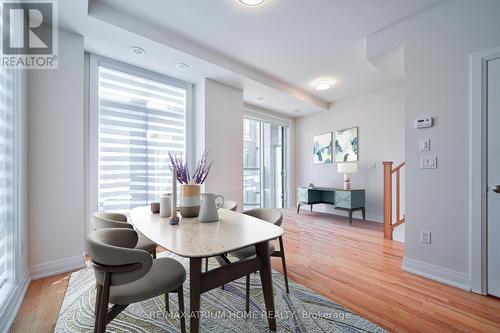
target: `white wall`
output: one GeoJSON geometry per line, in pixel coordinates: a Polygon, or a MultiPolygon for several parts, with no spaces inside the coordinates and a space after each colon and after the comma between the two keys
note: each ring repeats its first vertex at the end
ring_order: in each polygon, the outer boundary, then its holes
{"type": "MultiPolygon", "coordinates": [[[[355,126],[359,127],[359,153],[358,172],[351,176],[351,182],[352,188],[362,188],[366,190],[366,207],[367,219],[382,222],[383,218],[383,161],[393,161],[397,163],[404,160],[404,108],[405,98],[403,84],[336,103],[331,106],[330,110],[320,114],[299,118],[296,123],[296,186],[307,186],[311,182],[318,186],[324,186],[343,187],[343,175],[337,172],[337,164],[313,165],[313,136],[319,134],[355,126]],[[375,169],[368,167],[375,163],[375,169]]],[[[346,213],[334,210],[331,205],[315,205],[315,210],[343,215],[346,213]]]]}
{"type": "Polygon", "coordinates": [[[83,38],[75,34],[59,31],[59,70],[29,70],[29,113],[28,117],[29,139],[29,196],[28,200],[29,214],[30,263],[32,276],[37,277],[74,267],[81,267],[84,263],[84,96],[84,59],[83,38]]]}
{"type": "Polygon", "coordinates": [[[407,270],[467,289],[470,285],[470,223],[468,219],[469,137],[469,54],[483,50],[500,46],[500,1],[494,0],[471,1],[467,0],[448,1],[421,14],[378,33],[368,40],[368,46],[377,44],[379,48],[385,45],[403,44],[405,49],[406,97],[406,119],[405,152],[407,161],[406,194],[406,211],[407,217],[406,230],[405,261],[404,266],[407,270]],[[416,118],[427,115],[435,117],[435,126],[425,130],[414,130],[413,123],[416,118]],[[438,159],[438,170],[420,170],[420,158],[424,155],[436,155],[438,159]],[[418,151],[418,140],[425,137],[431,139],[431,152],[424,154],[418,151]],[[420,243],[420,234],[422,230],[432,231],[432,244],[420,243]]]}
{"type": "Polygon", "coordinates": [[[212,168],[205,184],[204,191],[223,195],[226,199],[236,201],[239,208],[243,207],[243,102],[243,94],[241,90],[207,79],[201,84],[197,85],[196,137],[195,141],[197,145],[197,160],[203,150],[209,151],[209,159],[214,161],[212,168]]]}

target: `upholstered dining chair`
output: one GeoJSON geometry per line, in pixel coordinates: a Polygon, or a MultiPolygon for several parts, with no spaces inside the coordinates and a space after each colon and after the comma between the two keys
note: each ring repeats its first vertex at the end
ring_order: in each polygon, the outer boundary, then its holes
{"type": "MultiPolygon", "coordinates": [[[[283,216],[279,210],[267,208],[257,208],[259,209],[254,209],[243,212],[244,214],[249,215],[268,222],[278,226],[282,225],[283,216]]],[[[278,237],[280,250],[276,250],[273,244],[269,243],[269,254],[273,257],[280,257],[282,262],[283,272],[285,283],[286,292],[289,293],[288,279],[287,274],[285,255],[282,236],[278,237]]],[[[250,246],[230,253],[230,255],[240,260],[248,258],[256,255],[255,246],[250,246]]],[[[250,286],[250,275],[246,275],[246,312],[249,312],[250,286]]]]}
{"type": "Polygon", "coordinates": [[[237,211],[238,206],[237,203],[238,202],[227,200],[226,199],[221,207],[222,208],[227,209],[233,211],[237,211]]]}
{"type": "MultiPolygon", "coordinates": [[[[109,212],[98,212],[93,214],[93,223],[94,229],[111,228],[128,228],[133,229],[133,225],[128,223],[127,218],[124,214],[109,212]]],[[[157,244],[152,241],[141,233],[137,231],[138,235],[138,240],[136,248],[144,250],[148,252],[156,259],[156,252],[157,244]]]]}
{"type": "MultiPolygon", "coordinates": [[[[178,293],[179,315],[181,332],[185,332],[184,300],[183,295],[183,284],[186,278],[185,268],[177,260],[170,258],[153,259],[147,251],[135,248],[138,241],[138,235],[135,230],[127,228],[107,228],[91,231],[87,237],[87,245],[96,279],[97,289],[95,305],[95,321],[94,332],[103,333],[110,322],[130,304],[143,301],[163,294],[178,293]],[[109,303],[114,305],[108,310],[109,303]]],[[[166,311],[168,311],[168,302],[166,296],[166,311]]]]}
{"type": "MultiPolygon", "coordinates": [[[[237,202],[229,200],[224,200],[223,204],[221,207],[221,208],[226,209],[233,211],[237,211],[237,209],[238,207],[237,202]]],[[[205,258],[205,271],[208,271],[209,258],[205,258]]]]}

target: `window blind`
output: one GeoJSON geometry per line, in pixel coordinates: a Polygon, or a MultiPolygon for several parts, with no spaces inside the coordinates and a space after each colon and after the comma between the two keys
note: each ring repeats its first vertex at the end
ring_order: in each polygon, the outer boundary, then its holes
{"type": "Polygon", "coordinates": [[[0,289],[12,278],[10,274],[13,256],[12,251],[12,236],[14,213],[14,154],[14,120],[13,101],[14,97],[13,78],[13,71],[1,67],[0,72],[0,289]]]}
{"type": "Polygon", "coordinates": [[[188,88],[173,85],[160,79],[156,80],[149,75],[142,76],[100,64],[98,71],[99,136],[98,141],[99,160],[98,175],[98,197],[100,210],[128,213],[132,208],[156,201],[161,193],[171,191],[172,174],[168,166],[168,153],[186,155],[186,117],[188,94],[188,88]]]}

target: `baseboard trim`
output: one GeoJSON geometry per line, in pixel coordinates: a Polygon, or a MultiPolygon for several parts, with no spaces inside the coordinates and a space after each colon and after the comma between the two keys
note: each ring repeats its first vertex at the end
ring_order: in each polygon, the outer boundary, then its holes
{"type": "Polygon", "coordinates": [[[13,324],[23,300],[30,282],[29,271],[26,271],[20,282],[17,286],[11,298],[7,302],[6,306],[4,307],[5,311],[1,316],[0,325],[0,332],[9,332],[12,325],[13,324]]]}
{"type": "Polygon", "coordinates": [[[471,280],[470,276],[464,273],[439,266],[423,262],[418,260],[405,257],[403,261],[402,269],[407,272],[409,272],[421,276],[459,288],[464,290],[471,291],[471,280]]]}
{"type": "Polygon", "coordinates": [[[31,275],[31,279],[35,280],[47,277],[54,275],[76,270],[86,267],[85,257],[82,253],[82,255],[66,258],[50,262],[34,265],[30,267],[31,275]]]}
{"type": "MultiPolygon", "coordinates": [[[[315,204],[314,207],[313,212],[339,216],[348,217],[348,213],[343,211],[334,209],[331,205],[321,204],[315,204]]],[[[374,215],[368,212],[367,211],[366,216],[367,220],[372,222],[383,223],[383,216],[374,215]]],[[[302,204],[300,210],[303,211],[310,212],[310,209],[308,205],[302,204]]],[[[353,218],[361,219],[361,211],[353,212],[353,218]]]]}

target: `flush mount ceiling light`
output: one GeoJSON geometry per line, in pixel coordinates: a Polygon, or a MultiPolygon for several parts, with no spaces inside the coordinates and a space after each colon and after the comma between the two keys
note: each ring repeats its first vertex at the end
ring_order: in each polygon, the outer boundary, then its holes
{"type": "Polygon", "coordinates": [[[145,54],[145,50],[143,48],[135,46],[131,46],[133,47],[130,47],[130,52],[135,55],[143,55],[145,54]]]}
{"type": "Polygon", "coordinates": [[[185,70],[189,69],[189,65],[188,65],[184,63],[177,63],[176,66],[179,70],[185,70]]]}
{"type": "Polygon", "coordinates": [[[253,7],[255,7],[261,5],[266,0],[239,0],[239,2],[246,6],[253,7]]]}
{"type": "Polygon", "coordinates": [[[336,81],[335,80],[327,79],[320,79],[322,80],[318,80],[313,83],[313,86],[316,90],[321,91],[327,90],[331,88],[335,85],[336,81]]]}

